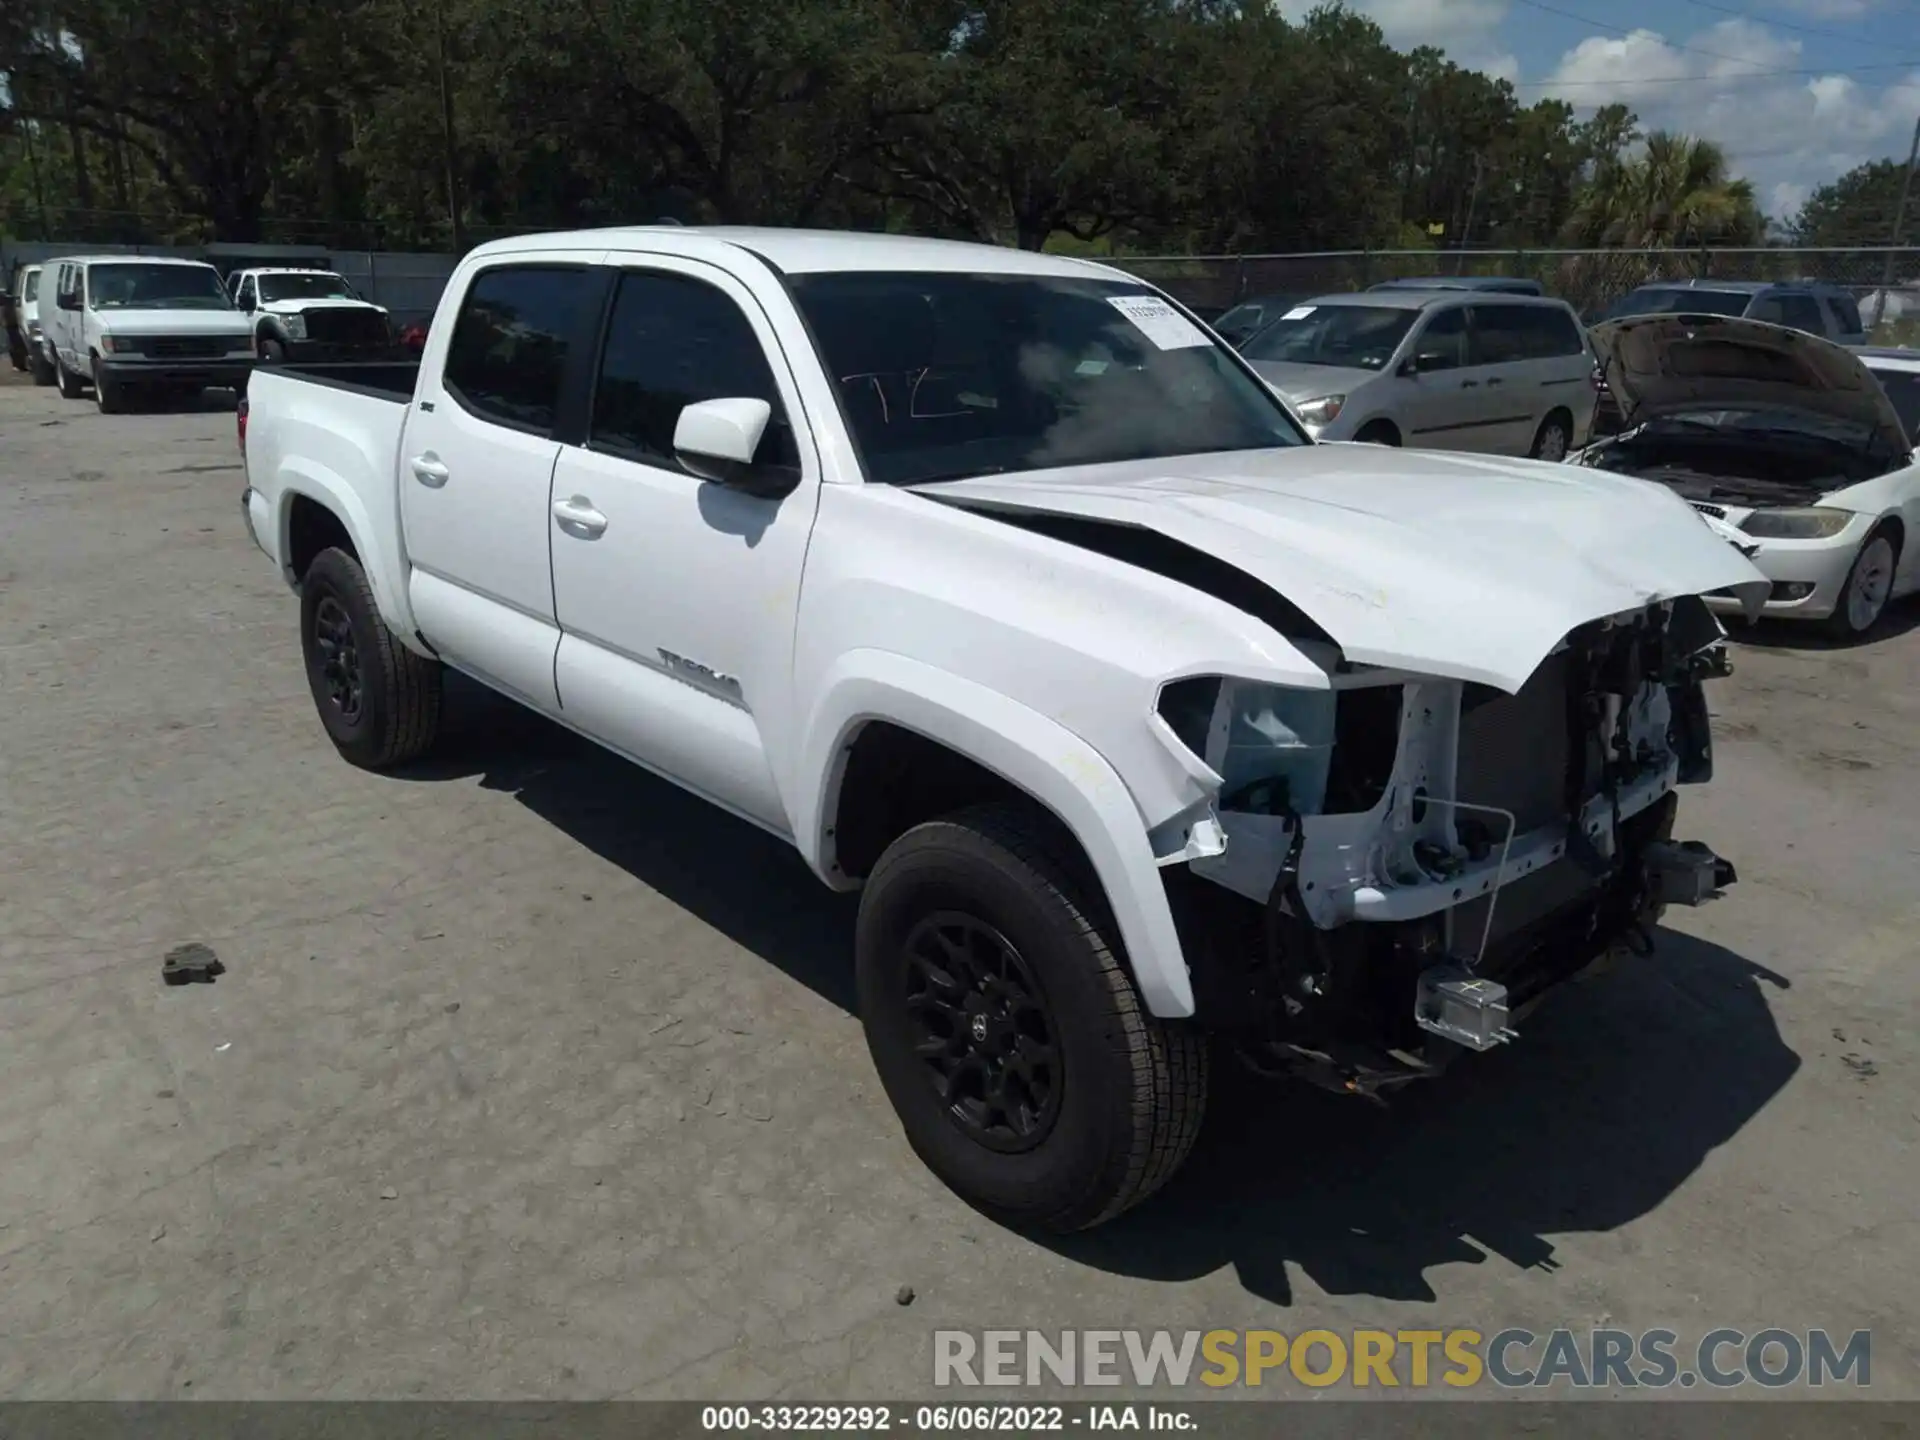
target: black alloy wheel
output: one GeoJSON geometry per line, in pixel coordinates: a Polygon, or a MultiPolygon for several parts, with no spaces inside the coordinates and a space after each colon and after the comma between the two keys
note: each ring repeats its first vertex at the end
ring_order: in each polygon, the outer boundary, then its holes
{"type": "Polygon", "coordinates": [[[915,1049],[949,1119],[974,1141],[1001,1154],[1033,1149],[1048,1137],[1059,1115],[1063,1078],[1056,1027],[1040,985],[1016,947],[999,931],[975,917],[954,910],[932,914],[915,927],[905,942],[906,1003],[916,1025],[915,1049]]]}
{"type": "Polygon", "coordinates": [[[315,606],[312,624],[322,686],[329,700],[347,725],[358,726],[362,715],[364,703],[364,680],[360,655],[351,620],[344,608],[334,596],[326,595],[315,606]]]}

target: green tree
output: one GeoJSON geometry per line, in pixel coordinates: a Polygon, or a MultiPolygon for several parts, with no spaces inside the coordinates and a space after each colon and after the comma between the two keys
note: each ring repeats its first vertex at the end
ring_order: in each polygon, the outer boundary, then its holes
{"type": "Polygon", "coordinates": [[[1893,244],[1920,246],[1920,194],[1910,195],[1899,238],[1892,235],[1895,217],[1907,166],[1890,158],[1861,165],[1814,191],[1789,228],[1796,244],[1813,247],[1882,246],[1893,244]]]}
{"type": "Polygon", "coordinates": [[[1722,245],[1758,245],[1764,238],[1765,224],[1749,181],[1731,177],[1723,149],[1711,141],[1657,130],[1646,137],[1644,154],[1600,163],[1567,223],[1567,240],[1579,246],[1633,249],[1664,249],[1722,245]]]}

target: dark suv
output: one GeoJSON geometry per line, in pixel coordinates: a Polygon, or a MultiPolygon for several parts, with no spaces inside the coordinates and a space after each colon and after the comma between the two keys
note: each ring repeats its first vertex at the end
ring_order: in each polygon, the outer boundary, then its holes
{"type": "Polygon", "coordinates": [[[1746,318],[1804,331],[1847,345],[1865,344],[1864,326],[1855,296],[1843,287],[1823,282],[1758,282],[1695,280],[1652,283],[1639,287],[1604,309],[1594,322],[1654,313],[1694,313],[1746,318]]]}
{"type": "MultiPolygon", "coordinates": [[[[1858,304],[1851,291],[1826,282],[1772,282],[1689,280],[1650,283],[1633,290],[1588,320],[1588,325],[1645,314],[1707,314],[1750,319],[1810,333],[1843,345],[1862,346],[1866,339],[1858,304]]],[[[1619,423],[1619,411],[1603,380],[1596,374],[1597,401],[1592,432],[1597,437],[1614,433],[1619,423]]]]}

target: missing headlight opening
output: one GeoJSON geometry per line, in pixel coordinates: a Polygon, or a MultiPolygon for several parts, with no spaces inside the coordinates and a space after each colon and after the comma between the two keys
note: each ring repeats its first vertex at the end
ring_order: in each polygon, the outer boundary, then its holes
{"type": "Polygon", "coordinates": [[[1296,689],[1220,676],[1181,680],[1163,688],[1159,711],[1180,741],[1222,779],[1213,805],[1226,844],[1163,870],[1204,1018],[1233,1032],[1250,1064],[1368,1095],[1434,1072],[1462,1049],[1487,1049],[1514,1038],[1511,1026],[1554,983],[1627,951],[1646,952],[1666,904],[1700,904],[1734,879],[1731,866],[1701,846],[1672,841],[1676,788],[1712,774],[1703,681],[1726,672],[1723,635],[1700,598],[1688,597],[1582,627],[1565,638],[1515,694],[1472,683],[1328,663],[1328,689],[1296,689]]]}

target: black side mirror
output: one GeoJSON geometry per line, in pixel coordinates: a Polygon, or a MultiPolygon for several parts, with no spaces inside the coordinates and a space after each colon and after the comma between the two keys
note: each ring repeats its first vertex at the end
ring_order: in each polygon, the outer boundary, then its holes
{"type": "Polygon", "coordinates": [[[57,309],[70,311],[78,311],[82,308],[79,294],[69,292],[58,296],[56,300],[57,309]]]}
{"type": "Polygon", "coordinates": [[[1423,372],[1444,367],[1446,357],[1443,353],[1429,351],[1416,353],[1403,361],[1397,373],[1402,376],[1413,377],[1423,372]]]}

